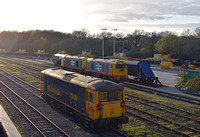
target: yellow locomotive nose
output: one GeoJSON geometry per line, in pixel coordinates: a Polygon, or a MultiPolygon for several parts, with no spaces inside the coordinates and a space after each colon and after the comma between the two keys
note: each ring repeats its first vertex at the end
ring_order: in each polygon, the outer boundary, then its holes
{"type": "Polygon", "coordinates": [[[112,107],[110,114],[111,116],[115,116],[115,113],[113,108],[112,107]]]}
{"type": "Polygon", "coordinates": [[[104,105],[103,110],[104,114],[103,115],[104,118],[115,117],[121,116],[123,112],[123,107],[121,107],[120,103],[116,103],[118,104],[110,104],[104,105]]]}

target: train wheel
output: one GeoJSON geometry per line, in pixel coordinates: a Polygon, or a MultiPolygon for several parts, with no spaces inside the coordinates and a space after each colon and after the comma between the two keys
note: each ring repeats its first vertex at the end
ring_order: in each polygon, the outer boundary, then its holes
{"type": "Polygon", "coordinates": [[[92,120],[89,124],[90,129],[94,130],[95,128],[95,124],[92,120]]]}

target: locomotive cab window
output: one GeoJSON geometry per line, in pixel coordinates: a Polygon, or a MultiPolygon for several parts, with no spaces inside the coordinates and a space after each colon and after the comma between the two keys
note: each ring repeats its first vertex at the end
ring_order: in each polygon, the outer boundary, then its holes
{"type": "Polygon", "coordinates": [[[106,92],[100,92],[100,99],[101,103],[103,101],[108,101],[108,93],[106,92]]]}
{"type": "Polygon", "coordinates": [[[123,100],[123,91],[121,90],[111,90],[113,91],[108,91],[100,92],[99,94],[99,98],[100,102],[113,101],[118,101],[123,100]]]}
{"type": "Polygon", "coordinates": [[[116,64],[116,69],[126,68],[128,66],[125,64],[116,64]]]}
{"type": "Polygon", "coordinates": [[[122,90],[118,90],[117,92],[116,90],[116,100],[123,100],[123,94],[122,90]]]}

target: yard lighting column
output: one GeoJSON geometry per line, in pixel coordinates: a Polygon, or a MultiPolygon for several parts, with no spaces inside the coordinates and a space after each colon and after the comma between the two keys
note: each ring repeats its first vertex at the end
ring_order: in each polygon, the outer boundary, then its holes
{"type": "Polygon", "coordinates": [[[122,39],[122,51],[124,54],[124,39],[122,39]]]}
{"type": "Polygon", "coordinates": [[[102,30],[102,57],[104,60],[104,31],[107,29],[105,28],[100,29],[102,30]]]}
{"type": "Polygon", "coordinates": [[[115,31],[117,31],[117,29],[111,29],[114,31],[113,40],[113,56],[115,56],[115,31]]]}

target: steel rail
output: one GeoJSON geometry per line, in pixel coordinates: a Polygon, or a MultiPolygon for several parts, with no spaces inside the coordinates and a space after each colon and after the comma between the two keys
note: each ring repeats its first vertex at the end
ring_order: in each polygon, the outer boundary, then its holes
{"type": "Polygon", "coordinates": [[[0,85],[1,84],[6,88],[13,94],[17,97],[28,106],[34,111],[37,113],[35,114],[38,114],[46,120],[51,124],[59,131],[64,135],[68,137],[70,136],[59,127],[49,119],[47,117],[34,107],[25,100],[11,89],[6,85],[0,81],[0,85]]]}
{"type": "MultiPolygon", "coordinates": [[[[142,114],[146,114],[147,115],[152,117],[150,118],[154,117],[162,120],[173,124],[174,125],[176,125],[184,129],[189,129],[187,130],[191,131],[195,133],[199,133],[197,134],[200,135],[200,130],[199,130],[186,126],[180,124],[170,120],[164,118],[153,114],[147,112],[139,109],[132,106],[130,106],[126,105],[127,108],[141,112],[142,114]]],[[[165,127],[169,129],[170,130],[174,130],[176,132],[180,134],[186,135],[187,137],[187,134],[185,134],[177,130],[167,127],[163,125],[161,126],[164,127],[165,127]]],[[[133,114],[133,113],[127,110],[126,111],[127,113],[132,114],[133,114]]],[[[154,122],[152,123],[159,124],[157,122],[153,121],[154,122]]],[[[149,120],[148,118],[148,121],[152,122],[152,120],[149,120]]],[[[145,118],[146,119],[147,121],[147,118],[145,118]]],[[[141,115],[140,117],[142,117],[141,115]]]]}

